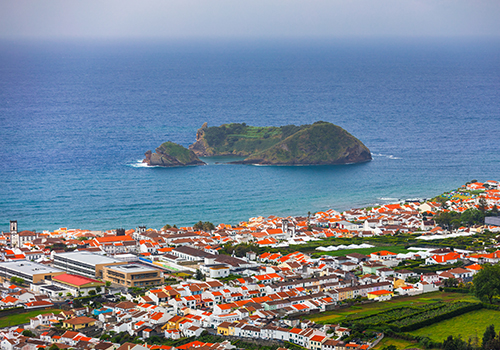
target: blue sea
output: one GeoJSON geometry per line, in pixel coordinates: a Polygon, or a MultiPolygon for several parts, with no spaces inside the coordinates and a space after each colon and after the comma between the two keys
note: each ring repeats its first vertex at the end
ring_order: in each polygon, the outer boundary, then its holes
{"type": "Polygon", "coordinates": [[[447,39],[359,40],[309,41],[4,41],[0,42],[0,230],[8,230],[9,220],[18,220],[20,229],[41,230],[63,227],[101,230],[142,225],[158,229],[166,224],[190,225],[198,220],[234,224],[253,216],[300,215],[331,208],[339,210],[412,198],[427,198],[458,187],[470,180],[500,180],[500,41],[492,39],[451,40],[447,39]],[[187,146],[195,141],[196,130],[206,121],[211,127],[236,121],[258,126],[314,123],[318,119],[339,125],[358,138],[372,151],[373,161],[361,164],[326,166],[260,166],[224,164],[225,159],[208,159],[208,166],[173,168],[146,168],[140,163],[146,150],[153,150],[167,140],[187,146]]]}

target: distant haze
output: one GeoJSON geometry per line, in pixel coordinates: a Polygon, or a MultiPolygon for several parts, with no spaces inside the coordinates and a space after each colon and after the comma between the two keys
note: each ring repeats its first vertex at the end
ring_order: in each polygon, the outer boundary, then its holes
{"type": "Polygon", "coordinates": [[[120,0],[0,0],[0,38],[6,39],[27,38],[263,38],[304,38],[313,37],[322,38],[363,37],[445,37],[500,36],[500,1],[468,0],[312,0],[305,1],[289,0],[120,0]]]}

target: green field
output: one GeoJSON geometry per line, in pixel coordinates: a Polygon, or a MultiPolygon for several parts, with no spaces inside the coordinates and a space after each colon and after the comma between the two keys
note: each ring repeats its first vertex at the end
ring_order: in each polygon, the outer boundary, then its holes
{"type": "Polygon", "coordinates": [[[314,256],[324,255],[337,256],[344,256],[351,253],[358,253],[366,255],[376,252],[380,251],[385,250],[398,254],[400,253],[405,254],[410,251],[401,246],[392,246],[390,247],[379,247],[367,248],[351,249],[335,251],[328,252],[318,251],[314,252],[314,256]]]}
{"type": "Polygon", "coordinates": [[[417,336],[424,336],[428,337],[432,340],[441,342],[447,338],[450,335],[456,336],[461,335],[463,339],[467,341],[470,337],[478,337],[480,342],[487,326],[494,324],[496,330],[500,330],[500,311],[485,309],[474,311],[444,321],[410,332],[410,334],[417,336]]]}
{"type": "Polygon", "coordinates": [[[377,346],[374,347],[375,350],[384,348],[384,347],[392,345],[396,346],[397,350],[402,349],[413,348],[418,347],[417,343],[415,343],[405,340],[401,339],[397,339],[388,337],[384,337],[377,346]]]}
{"type": "Polygon", "coordinates": [[[352,317],[366,316],[391,309],[399,307],[412,305],[413,306],[423,305],[440,301],[446,302],[455,301],[469,301],[476,302],[479,300],[474,297],[466,294],[456,293],[433,292],[418,296],[397,298],[384,302],[377,302],[359,306],[354,306],[349,308],[321,313],[306,317],[317,323],[325,324],[332,323],[339,323],[352,317]]]}
{"type": "Polygon", "coordinates": [[[51,313],[58,314],[64,310],[58,309],[45,309],[43,310],[35,310],[23,313],[16,314],[0,317],[0,328],[1,328],[28,323],[30,322],[30,318],[32,318],[40,314],[51,313]]]}

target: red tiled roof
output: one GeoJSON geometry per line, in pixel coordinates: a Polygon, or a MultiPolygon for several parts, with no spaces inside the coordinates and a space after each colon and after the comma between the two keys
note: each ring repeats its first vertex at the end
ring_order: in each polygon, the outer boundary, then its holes
{"type": "Polygon", "coordinates": [[[91,283],[100,283],[104,285],[104,283],[97,280],[77,275],[69,274],[61,274],[63,275],[58,275],[53,277],[54,280],[59,281],[77,286],[79,286],[91,283]]]}

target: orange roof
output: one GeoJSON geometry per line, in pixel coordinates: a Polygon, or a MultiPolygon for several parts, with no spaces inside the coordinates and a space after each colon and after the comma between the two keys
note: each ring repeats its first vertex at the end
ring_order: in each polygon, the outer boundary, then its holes
{"type": "Polygon", "coordinates": [[[397,255],[398,254],[385,250],[381,250],[383,251],[380,251],[372,253],[373,254],[381,256],[393,255],[397,255]]]}
{"type": "Polygon", "coordinates": [[[473,264],[465,267],[466,269],[478,271],[483,268],[480,265],[476,263],[477,264],[473,264]]]}
{"type": "Polygon", "coordinates": [[[377,295],[383,295],[392,294],[392,292],[385,290],[376,290],[378,291],[373,291],[368,293],[368,294],[377,295]]]}
{"type": "Polygon", "coordinates": [[[125,235],[123,236],[112,236],[96,237],[95,240],[100,243],[120,242],[127,241],[134,241],[134,240],[131,236],[125,235]]]}

